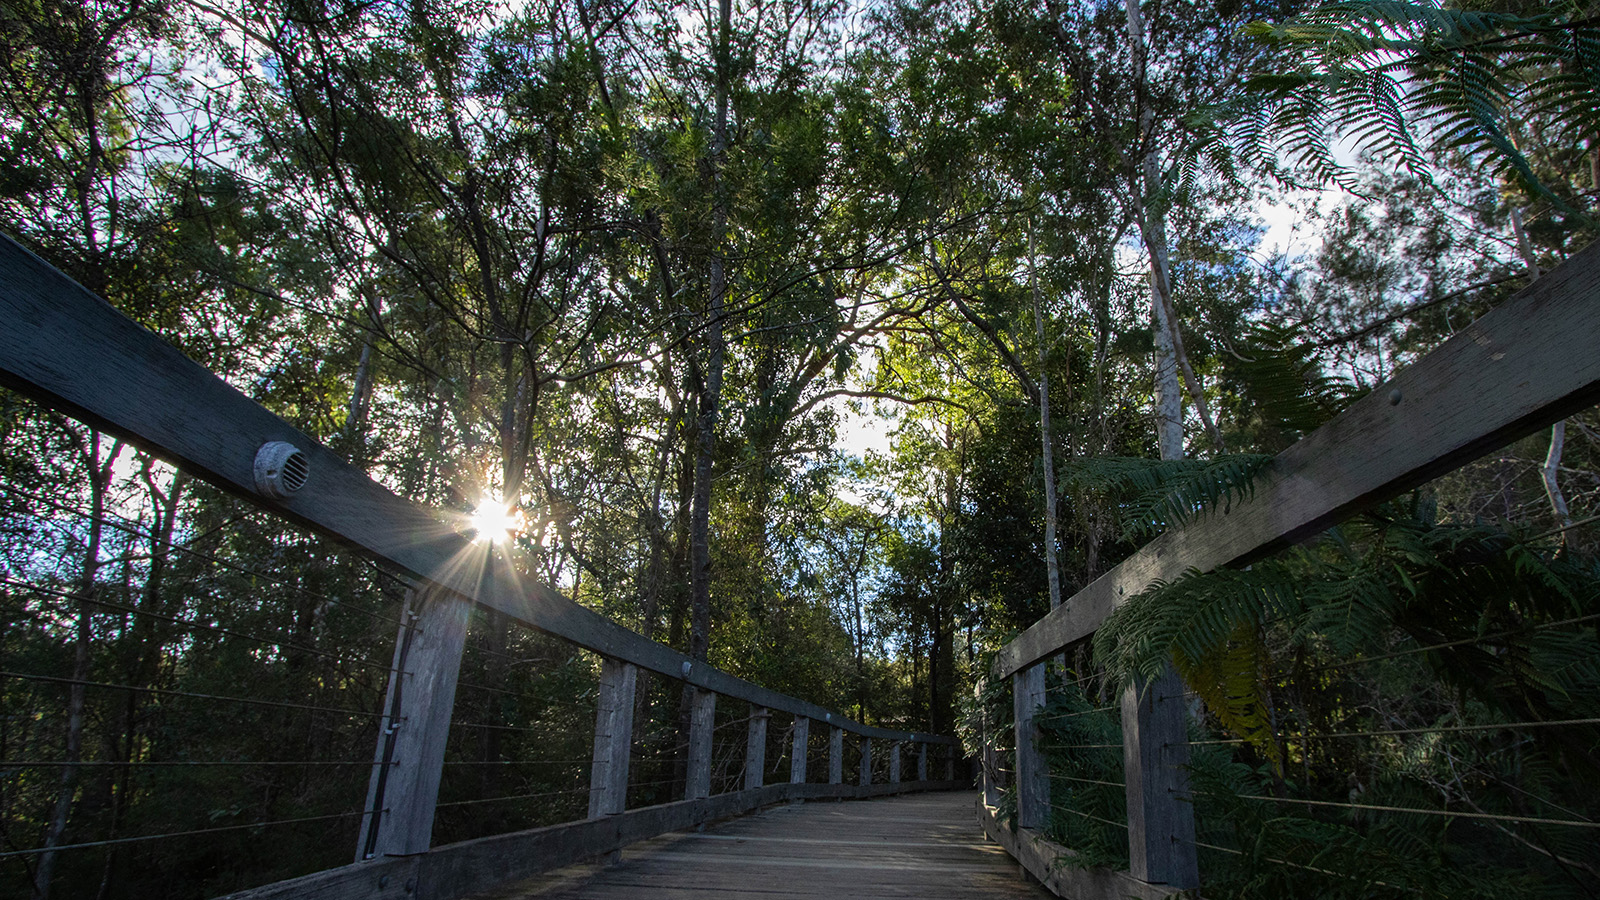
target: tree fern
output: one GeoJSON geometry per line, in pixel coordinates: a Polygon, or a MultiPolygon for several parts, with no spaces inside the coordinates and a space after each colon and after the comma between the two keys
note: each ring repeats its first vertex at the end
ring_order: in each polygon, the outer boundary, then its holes
{"type": "Polygon", "coordinates": [[[1555,123],[1567,140],[1579,143],[1600,131],[1600,23],[1576,2],[1561,2],[1533,12],[1498,12],[1444,7],[1425,0],[1340,0],[1319,5],[1279,24],[1256,22],[1245,30],[1279,52],[1289,69],[1263,73],[1248,82],[1252,90],[1229,114],[1248,123],[1237,136],[1238,147],[1262,161],[1281,148],[1316,180],[1348,182],[1348,173],[1332,158],[1331,143],[1350,137],[1358,149],[1402,165],[1421,177],[1427,177],[1416,135],[1426,135],[1433,146],[1488,158],[1562,212],[1577,213],[1542,181],[1507,131],[1509,121],[1534,116],[1555,123]]]}
{"type": "Polygon", "coordinates": [[[1272,457],[1261,454],[1228,454],[1209,459],[1157,460],[1133,457],[1082,457],[1066,462],[1061,483],[1063,491],[1084,492],[1108,497],[1119,507],[1125,540],[1149,536],[1196,519],[1211,508],[1228,509],[1234,501],[1246,499],[1252,494],[1254,480],[1272,457]]]}

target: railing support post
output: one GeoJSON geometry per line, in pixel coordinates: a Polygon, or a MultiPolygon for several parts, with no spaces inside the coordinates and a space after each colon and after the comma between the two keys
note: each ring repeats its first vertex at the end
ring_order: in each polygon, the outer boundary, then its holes
{"type": "Polygon", "coordinates": [[[832,727],[830,731],[829,758],[829,784],[843,784],[843,742],[844,732],[842,728],[832,727]]]}
{"type": "Polygon", "coordinates": [[[770,714],[767,708],[752,704],[748,732],[744,771],[744,790],[750,790],[764,786],[764,772],[767,738],[767,727],[770,714]]]}
{"type": "Polygon", "coordinates": [[[1193,811],[1186,774],[1189,757],[1183,682],[1169,666],[1163,677],[1151,683],[1127,687],[1121,698],[1130,853],[1130,874],[1143,881],[1166,884],[1181,890],[1199,887],[1193,811]]]}
{"type": "Polygon", "coordinates": [[[397,639],[368,791],[366,810],[358,840],[356,860],[428,851],[459,672],[472,603],[442,589],[426,588],[408,592],[397,639]]]}
{"type": "Polygon", "coordinates": [[[705,799],[710,795],[711,781],[712,749],[716,700],[716,692],[695,688],[692,704],[685,792],[685,800],[705,799]]]}
{"type": "Polygon", "coordinates": [[[602,659],[590,783],[588,816],[592,818],[623,813],[626,806],[637,674],[635,664],[607,657],[602,659]]]}
{"type": "Polygon", "coordinates": [[[1013,677],[1017,794],[1017,825],[1021,828],[1042,828],[1048,820],[1049,790],[1048,774],[1044,758],[1037,745],[1038,729],[1034,719],[1036,710],[1045,703],[1045,665],[1041,663],[1016,673],[1013,677]]]}
{"type": "Polygon", "coordinates": [[[794,721],[793,734],[791,748],[791,774],[790,781],[794,784],[802,784],[806,782],[809,738],[809,718],[797,715],[794,721]]]}
{"type": "Polygon", "coordinates": [[[868,786],[872,783],[871,746],[871,739],[863,736],[860,740],[860,762],[858,778],[858,784],[863,787],[868,786]]]}
{"type": "Polygon", "coordinates": [[[928,743],[926,741],[918,743],[917,768],[917,781],[925,783],[928,779],[928,743]]]}
{"type": "Polygon", "coordinates": [[[901,777],[901,767],[903,751],[903,743],[898,741],[892,741],[889,747],[889,783],[894,784],[900,783],[901,777]]]}
{"type": "Polygon", "coordinates": [[[988,679],[980,679],[974,688],[975,698],[979,706],[981,729],[978,763],[984,804],[988,807],[995,808],[999,806],[1000,798],[1000,785],[998,780],[1000,760],[994,725],[990,718],[988,705],[984,700],[988,679]]]}

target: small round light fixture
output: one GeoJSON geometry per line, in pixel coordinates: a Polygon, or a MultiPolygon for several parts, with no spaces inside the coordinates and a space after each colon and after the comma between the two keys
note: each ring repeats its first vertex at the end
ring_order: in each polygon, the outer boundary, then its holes
{"type": "Polygon", "coordinates": [[[259,449],[254,462],[254,478],[257,491],[264,496],[273,499],[285,500],[305,486],[309,473],[309,462],[304,453],[288,442],[275,441],[266,443],[259,449]]]}

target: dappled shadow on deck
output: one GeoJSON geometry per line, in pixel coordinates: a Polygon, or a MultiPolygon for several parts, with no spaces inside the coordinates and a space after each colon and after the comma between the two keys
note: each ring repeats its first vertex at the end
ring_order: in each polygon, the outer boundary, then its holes
{"type": "Polygon", "coordinates": [[[600,900],[643,897],[664,900],[695,897],[732,898],[876,898],[880,897],[955,898],[1045,898],[1051,895],[1019,877],[1018,864],[985,837],[974,816],[975,793],[962,791],[917,794],[865,801],[819,802],[780,806],[706,827],[704,832],[676,832],[624,849],[619,865],[605,866],[597,863],[573,866],[495,891],[474,895],[474,900],[600,900]]]}

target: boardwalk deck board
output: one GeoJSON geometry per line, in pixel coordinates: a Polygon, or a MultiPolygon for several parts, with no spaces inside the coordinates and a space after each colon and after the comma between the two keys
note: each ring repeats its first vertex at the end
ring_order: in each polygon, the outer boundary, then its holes
{"type": "Polygon", "coordinates": [[[668,900],[693,897],[845,900],[882,897],[953,898],[1050,898],[1036,883],[1022,881],[1016,864],[999,846],[987,840],[973,817],[975,794],[968,792],[937,792],[857,802],[817,802],[779,807],[707,827],[703,833],[677,832],[626,848],[619,866],[576,865],[491,892],[473,895],[474,900],[609,900],[646,896],[668,900]]]}

